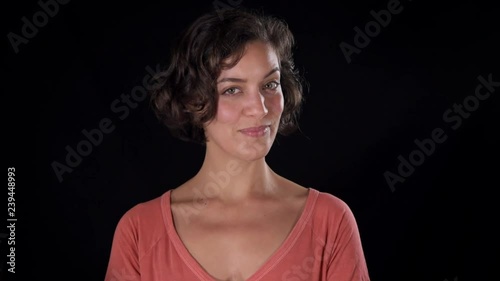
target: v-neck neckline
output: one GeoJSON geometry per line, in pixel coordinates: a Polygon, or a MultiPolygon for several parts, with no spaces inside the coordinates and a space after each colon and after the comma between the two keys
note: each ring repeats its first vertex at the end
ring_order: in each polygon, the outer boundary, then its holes
{"type": "MultiPolygon", "coordinates": [[[[280,245],[267,259],[264,264],[257,269],[246,281],[254,281],[259,280],[263,277],[281,261],[294,245],[302,232],[312,213],[315,202],[319,192],[314,189],[309,187],[305,204],[298,219],[290,232],[280,245]]],[[[209,281],[218,281],[208,273],[191,254],[182,241],[175,228],[171,206],[171,190],[169,190],[162,195],[161,205],[165,226],[167,230],[168,236],[183,261],[200,280],[209,281]]]]}

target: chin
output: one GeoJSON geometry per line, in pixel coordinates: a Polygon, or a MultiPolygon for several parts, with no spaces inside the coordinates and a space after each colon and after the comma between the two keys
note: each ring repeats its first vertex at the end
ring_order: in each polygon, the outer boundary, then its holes
{"type": "Polygon", "coordinates": [[[270,150],[272,143],[273,142],[267,143],[257,143],[259,144],[253,143],[248,143],[242,142],[236,149],[236,155],[243,160],[248,161],[254,161],[259,160],[266,157],[270,150]]]}
{"type": "Polygon", "coordinates": [[[254,154],[256,155],[248,155],[240,156],[239,159],[248,162],[252,162],[259,161],[265,158],[267,154],[258,154],[260,155],[254,154]]]}

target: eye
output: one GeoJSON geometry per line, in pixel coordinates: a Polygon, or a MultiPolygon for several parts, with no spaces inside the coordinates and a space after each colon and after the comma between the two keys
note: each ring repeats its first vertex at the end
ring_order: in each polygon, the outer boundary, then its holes
{"type": "Polygon", "coordinates": [[[264,86],[265,89],[270,90],[274,90],[278,88],[280,84],[279,83],[275,81],[272,81],[268,83],[264,86]]]}
{"type": "Polygon", "coordinates": [[[232,88],[229,88],[222,92],[224,93],[221,94],[226,95],[233,95],[237,94],[240,90],[239,89],[235,87],[230,87],[232,88]]]}

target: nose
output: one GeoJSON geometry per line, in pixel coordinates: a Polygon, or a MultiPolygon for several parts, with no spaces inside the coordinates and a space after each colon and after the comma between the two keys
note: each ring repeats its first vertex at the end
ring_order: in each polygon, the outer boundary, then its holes
{"type": "Polygon", "coordinates": [[[259,89],[249,92],[245,104],[245,111],[246,115],[259,118],[259,119],[267,115],[268,111],[267,107],[266,106],[266,99],[264,95],[263,96],[259,89]]]}

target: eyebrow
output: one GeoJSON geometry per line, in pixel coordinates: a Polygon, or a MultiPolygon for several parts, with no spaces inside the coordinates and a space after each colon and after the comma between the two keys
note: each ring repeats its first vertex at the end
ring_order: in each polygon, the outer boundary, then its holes
{"type": "MultiPolygon", "coordinates": [[[[246,79],[236,78],[226,77],[228,78],[222,78],[221,80],[217,81],[217,85],[218,83],[229,82],[244,82],[248,81],[246,79]]],[[[264,80],[266,78],[275,72],[279,71],[279,67],[274,67],[269,73],[264,76],[264,80]]]]}

